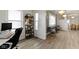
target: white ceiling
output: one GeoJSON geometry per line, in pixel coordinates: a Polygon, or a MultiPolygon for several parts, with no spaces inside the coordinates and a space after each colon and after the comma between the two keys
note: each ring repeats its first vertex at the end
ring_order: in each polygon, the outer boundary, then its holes
{"type": "MultiPolygon", "coordinates": [[[[65,11],[65,15],[66,13],[70,19],[71,16],[73,16],[77,18],[78,17],[79,19],[79,10],[63,10],[65,11]]],[[[51,12],[59,15],[60,16],[61,16],[58,12],[61,10],[51,10],[51,12]]]]}
{"type": "Polygon", "coordinates": [[[79,10],[66,10],[66,13],[69,14],[79,14],[79,10]]]}

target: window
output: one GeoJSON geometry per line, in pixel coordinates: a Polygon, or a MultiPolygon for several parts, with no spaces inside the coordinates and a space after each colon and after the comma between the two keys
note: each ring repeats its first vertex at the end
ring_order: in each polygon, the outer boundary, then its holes
{"type": "Polygon", "coordinates": [[[54,26],[55,26],[56,23],[55,16],[51,15],[49,15],[49,27],[54,26]]]}
{"type": "Polygon", "coordinates": [[[37,12],[35,15],[35,30],[38,30],[38,23],[39,17],[37,16],[39,16],[37,12]]]}
{"type": "Polygon", "coordinates": [[[70,22],[70,20],[69,20],[66,21],[68,25],[70,22]]]}
{"type": "Polygon", "coordinates": [[[21,11],[19,11],[13,10],[15,11],[11,10],[13,11],[8,11],[8,22],[11,23],[12,23],[12,27],[13,29],[18,28],[22,26],[22,25],[21,21],[22,23],[21,18],[21,11]]]}

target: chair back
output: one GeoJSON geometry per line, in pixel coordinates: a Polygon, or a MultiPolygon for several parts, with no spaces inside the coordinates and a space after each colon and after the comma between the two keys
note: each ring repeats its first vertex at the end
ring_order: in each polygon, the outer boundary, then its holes
{"type": "Polygon", "coordinates": [[[15,33],[13,37],[8,41],[6,42],[11,42],[12,44],[12,45],[11,49],[15,47],[19,41],[19,38],[21,34],[23,28],[17,28],[15,31],[15,33]]]}

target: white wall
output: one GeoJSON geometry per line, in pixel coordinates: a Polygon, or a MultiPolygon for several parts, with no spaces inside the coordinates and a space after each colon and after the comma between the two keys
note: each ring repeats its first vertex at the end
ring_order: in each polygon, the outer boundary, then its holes
{"type": "Polygon", "coordinates": [[[0,31],[1,29],[1,23],[7,22],[8,16],[8,11],[6,10],[0,10],[0,31]]]}
{"type": "Polygon", "coordinates": [[[25,31],[24,20],[24,14],[23,16],[24,12],[22,11],[21,10],[22,15],[21,13],[22,21],[22,27],[23,29],[19,40],[25,39],[25,31]]]}
{"type": "Polygon", "coordinates": [[[68,26],[67,19],[60,19],[59,21],[59,25],[62,29],[63,30],[68,30],[68,26]]]}
{"type": "Polygon", "coordinates": [[[33,14],[38,13],[39,14],[39,18],[38,23],[39,21],[38,26],[38,30],[34,30],[34,35],[39,38],[42,39],[46,40],[44,39],[46,39],[46,11],[44,10],[37,10],[39,11],[34,11],[33,14]]]}
{"type": "Polygon", "coordinates": [[[70,19],[70,23],[73,24],[79,24],[79,17],[75,17],[74,19],[70,19]]]}
{"type": "Polygon", "coordinates": [[[58,15],[57,16],[57,26],[58,24],[61,28],[61,30],[63,30],[67,31],[68,30],[68,26],[69,24],[67,22],[68,19],[67,18],[63,18],[58,15]]]}

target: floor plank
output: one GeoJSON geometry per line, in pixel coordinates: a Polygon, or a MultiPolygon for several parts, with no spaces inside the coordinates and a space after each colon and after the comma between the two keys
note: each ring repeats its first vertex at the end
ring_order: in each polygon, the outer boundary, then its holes
{"type": "Polygon", "coordinates": [[[29,40],[26,39],[21,42],[18,44],[20,49],[75,49],[79,48],[79,31],[60,31],[55,35],[51,34],[51,36],[50,34],[46,40],[42,40],[37,38],[27,39],[29,40]]]}

